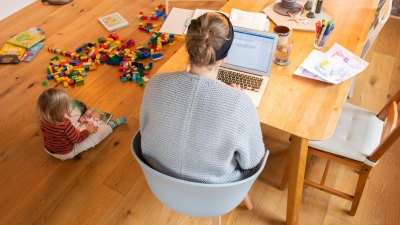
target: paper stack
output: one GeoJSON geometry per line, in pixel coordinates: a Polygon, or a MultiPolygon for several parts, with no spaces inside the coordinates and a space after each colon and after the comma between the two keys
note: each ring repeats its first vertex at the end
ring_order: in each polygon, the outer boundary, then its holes
{"type": "Polygon", "coordinates": [[[314,49],[306,59],[294,73],[296,75],[314,79],[329,83],[336,84],[340,83],[356,75],[364,70],[368,65],[368,63],[359,57],[355,55],[343,47],[336,43],[335,42],[334,46],[325,53],[315,50],[314,49]]]}
{"type": "Polygon", "coordinates": [[[269,29],[269,21],[264,13],[257,13],[244,11],[236,9],[233,8],[230,15],[230,19],[233,25],[235,26],[252,29],[255,30],[264,31],[268,31],[269,29]]]}

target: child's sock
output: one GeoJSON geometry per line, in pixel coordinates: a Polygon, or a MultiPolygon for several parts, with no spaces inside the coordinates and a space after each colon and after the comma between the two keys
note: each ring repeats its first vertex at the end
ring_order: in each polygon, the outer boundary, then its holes
{"type": "Polygon", "coordinates": [[[112,127],[113,130],[116,126],[118,126],[119,125],[127,122],[127,118],[125,117],[121,117],[115,120],[110,120],[108,123],[108,125],[112,127]]]}

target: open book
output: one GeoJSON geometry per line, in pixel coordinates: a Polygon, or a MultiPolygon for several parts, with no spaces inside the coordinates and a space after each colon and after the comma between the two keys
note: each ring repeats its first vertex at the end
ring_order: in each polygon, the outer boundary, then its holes
{"type": "Polygon", "coordinates": [[[111,118],[112,114],[96,109],[92,108],[87,108],[85,104],[77,100],[73,100],[71,104],[71,121],[74,126],[81,131],[82,131],[89,125],[100,126],[103,124],[107,124],[111,118]]]}

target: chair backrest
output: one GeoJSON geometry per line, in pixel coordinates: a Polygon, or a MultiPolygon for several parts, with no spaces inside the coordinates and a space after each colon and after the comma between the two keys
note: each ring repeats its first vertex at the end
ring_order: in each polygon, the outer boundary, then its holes
{"type": "Polygon", "coordinates": [[[373,23],[372,21],[371,27],[367,36],[367,39],[363,47],[363,48],[362,52],[360,56],[361,58],[365,58],[365,57],[373,43],[385,24],[390,16],[392,5],[392,0],[380,0],[379,4],[377,8],[376,17],[375,16],[373,23]]]}
{"type": "Polygon", "coordinates": [[[142,155],[141,144],[141,133],[138,131],[133,138],[131,144],[131,151],[135,158],[141,166],[147,182],[151,190],[158,200],[171,209],[185,215],[203,218],[207,218],[219,216],[229,212],[239,205],[243,200],[247,194],[250,188],[265,166],[269,152],[267,149],[256,173],[250,177],[240,181],[223,184],[207,184],[188,181],[183,180],[168,176],[157,171],[152,168],[147,164],[142,155]]]}
{"type": "Polygon", "coordinates": [[[398,90],[390,99],[386,105],[383,108],[377,115],[378,118],[384,121],[386,120],[382,133],[381,142],[379,145],[368,158],[372,162],[376,163],[382,156],[392,145],[400,136],[400,126],[398,126],[398,104],[400,101],[400,90],[398,90]]]}

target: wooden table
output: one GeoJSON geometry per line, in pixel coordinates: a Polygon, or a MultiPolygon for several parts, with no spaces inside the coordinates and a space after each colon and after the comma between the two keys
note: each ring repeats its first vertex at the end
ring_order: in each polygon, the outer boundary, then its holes
{"type": "MultiPolygon", "coordinates": [[[[290,56],[291,64],[286,67],[278,66],[274,64],[269,82],[258,110],[260,122],[287,132],[292,135],[289,156],[290,165],[288,187],[287,214],[286,218],[287,224],[298,224],[308,144],[308,140],[322,140],[328,138],[333,132],[350,86],[350,80],[337,85],[333,85],[293,75],[293,73],[313,49],[314,33],[308,32],[294,31],[291,37],[294,39],[294,45],[290,56]]],[[[364,43],[379,0],[348,0],[330,1],[324,1],[324,6],[336,15],[335,29],[328,43],[328,48],[336,42],[359,56],[364,43]]],[[[248,0],[231,0],[222,7],[221,11],[230,12],[232,8],[248,11],[259,12],[274,1],[253,0],[250,5],[248,0]]],[[[161,67],[157,72],[184,70],[187,60],[187,53],[183,47],[161,67]]],[[[270,32],[275,25],[271,23],[270,32]]]]}

